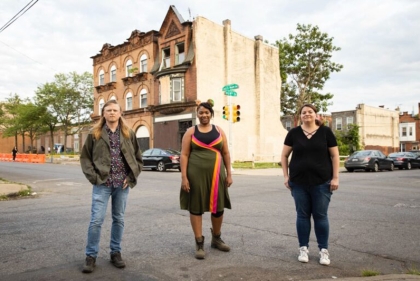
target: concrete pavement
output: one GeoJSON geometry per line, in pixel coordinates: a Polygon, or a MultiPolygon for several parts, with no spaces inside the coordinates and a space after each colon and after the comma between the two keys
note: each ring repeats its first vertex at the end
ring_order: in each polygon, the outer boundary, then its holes
{"type": "MultiPolygon", "coordinates": [[[[383,280],[387,281],[402,280],[412,281],[413,280],[420,280],[420,275],[398,274],[393,274],[391,275],[382,275],[370,277],[357,277],[341,278],[337,278],[333,276],[327,279],[316,279],[319,281],[324,281],[334,279],[338,279],[350,281],[363,280],[376,281],[383,280]]],[[[281,168],[273,168],[269,169],[236,169],[232,172],[235,175],[267,176],[282,176],[283,174],[281,168]]],[[[9,183],[4,181],[0,181],[0,194],[4,194],[9,192],[13,193],[26,188],[28,186],[14,183],[9,183]]],[[[64,162],[60,164],[73,164],[77,166],[78,162],[68,162],[64,163],[64,162]]]]}

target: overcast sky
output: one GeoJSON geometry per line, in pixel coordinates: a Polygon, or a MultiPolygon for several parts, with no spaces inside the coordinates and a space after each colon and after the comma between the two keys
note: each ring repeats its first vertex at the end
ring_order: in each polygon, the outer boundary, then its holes
{"type": "MultiPolygon", "coordinates": [[[[333,103],[328,112],[354,109],[359,102],[372,106],[384,105],[385,108],[394,109],[398,106],[404,111],[418,113],[420,94],[420,1],[416,0],[260,0],[175,0],[171,1],[163,0],[39,0],[35,5],[0,34],[0,100],[4,100],[12,93],[16,93],[23,97],[33,97],[37,87],[45,83],[54,81],[54,74],[75,71],[79,73],[92,72],[92,56],[99,52],[105,42],[114,45],[122,44],[136,28],[141,31],[159,30],[170,5],[174,5],[186,21],[200,15],[221,25],[224,19],[230,19],[233,30],[250,38],[260,34],[271,43],[295,33],[297,23],[317,25],[321,31],[334,38],[333,44],[343,49],[333,55],[332,60],[345,66],[341,72],[332,74],[324,89],[324,93],[334,93],[333,103]]],[[[0,26],[4,25],[18,13],[31,0],[0,0],[0,26]]]]}

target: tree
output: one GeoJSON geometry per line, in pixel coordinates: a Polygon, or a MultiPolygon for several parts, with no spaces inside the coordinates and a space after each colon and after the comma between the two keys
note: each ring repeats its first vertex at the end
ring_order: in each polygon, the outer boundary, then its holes
{"type": "Polygon", "coordinates": [[[350,125],[350,126],[347,131],[336,131],[335,133],[339,150],[340,155],[350,155],[354,152],[362,149],[362,147],[360,143],[359,126],[355,124],[350,125]]]}
{"type": "Polygon", "coordinates": [[[290,33],[288,39],[284,38],[275,42],[279,49],[280,70],[282,82],[281,93],[281,110],[284,115],[293,115],[296,127],[298,118],[297,114],[300,107],[306,103],[313,103],[321,112],[326,112],[329,105],[333,104],[329,102],[334,96],[330,93],[324,94],[320,93],[332,72],[340,72],[343,66],[331,61],[332,53],[341,49],[333,45],[333,37],[329,38],[327,33],[322,33],[317,26],[297,24],[297,28],[298,34],[295,36],[290,33]]]}
{"type": "Polygon", "coordinates": [[[10,94],[6,100],[2,105],[2,114],[0,122],[3,133],[3,137],[15,137],[15,145],[17,145],[17,139],[19,134],[23,136],[22,143],[22,151],[26,150],[25,149],[25,143],[24,132],[22,132],[17,121],[18,111],[18,106],[24,102],[19,96],[16,92],[14,95],[10,94]]]}
{"type": "Polygon", "coordinates": [[[80,75],[75,72],[67,74],[55,74],[55,82],[47,83],[39,87],[36,93],[35,101],[39,105],[45,106],[50,114],[46,119],[49,125],[52,139],[55,128],[58,125],[64,130],[64,150],[67,146],[67,135],[78,133],[82,125],[90,121],[90,115],[93,110],[93,78],[91,74],[87,72],[80,75]]]}

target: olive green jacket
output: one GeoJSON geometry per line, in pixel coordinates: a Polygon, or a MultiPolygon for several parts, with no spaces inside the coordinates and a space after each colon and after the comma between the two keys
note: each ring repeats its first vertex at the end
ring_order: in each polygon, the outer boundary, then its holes
{"type": "MultiPolygon", "coordinates": [[[[105,183],[108,179],[111,166],[110,144],[108,134],[104,126],[102,129],[102,134],[100,140],[95,140],[92,133],[89,134],[84,144],[80,158],[82,170],[88,180],[94,185],[99,185],[105,183]]],[[[142,170],[143,162],[140,148],[134,132],[130,130],[130,139],[125,139],[120,130],[120,149],[130,169],[130,170],[127,176],[127,182],[132,189],[137,183],[137,178],[142,170]]]]}

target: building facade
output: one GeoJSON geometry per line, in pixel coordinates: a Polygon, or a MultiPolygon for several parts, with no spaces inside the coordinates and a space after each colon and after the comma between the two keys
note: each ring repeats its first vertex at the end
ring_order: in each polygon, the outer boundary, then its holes
{"type": "Polygon", "coordinates": [[[400,151],[419,150],[420,148],[420,121],[419,117],[420,111],[420,103],[418,103],[418,113],[416,116],[414,113],[410,114],[407,112],[403,112],[399,117],[400,147],[400,151]]]}
{"type": "Polygon", "coordinates": [[[373,107],[362,104],[358,104],[354,110],[336,112],[332,112],[332,127],[333,131],[344,131],[348,129],[351,124],[355,124],[359,126],[360,143],[363,149],[376,149],[382,151],[385,155],[399,150],[399,111],[386,109],[382,107],[373,107]]]}
{"type": "Polygon", "coordinates": [[[232,158],[236,161],[262,160],[280,156],[283,142],[286,132],[280,122],[280,86],[281,86],[278,49],[263,42],[262,35],[251,39],[231,30],[231,20],[225,20],[221,26],[203,17],[198,17],[191,21],[185,21],[174,6],[170,6],[159,31],[141,32],[135,29],[126,42],[116,46],[104,44],[99,54],[93,56],[94,90],[94,112],[91,117],[95,121],[99,120],[104,103],[111,99],[117,100],[123,109],[125,117],[139,140],[142,150],[153,147],[170,148],[180,150],[182,137],[186,130],[197,123],[196,114],[196,106],[199,101],[213,100],[215,115],[213,122],[225,131],[231,148],[232,158]],[[234,103],[241,106],[241,121],[231,124],[222,118],[222,109],[224,105],[234,103]],[[233,83],[239,85],[236,97],[229,97],[221,90],[225,85],[233,83]]]}

